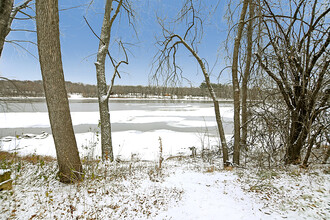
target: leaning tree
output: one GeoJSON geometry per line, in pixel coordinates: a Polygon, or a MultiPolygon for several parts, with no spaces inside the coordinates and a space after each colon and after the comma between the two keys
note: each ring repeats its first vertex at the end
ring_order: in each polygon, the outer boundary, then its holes
{"type": "Polygon", "coordinates": [[[48,110],[51,127],[55,145],[58,164],[60,181],[66,183],[80,181],[82,178],[82,165],[80,159],[72,124],[67,94],[66,90],[61,55],[60,44],[59,25],[58,0],[36,0],[36,13],[37,35],[39,58],[45,94],[48,110]]]}
{"type": "Polygon", "coordinates": [[[199,56],[197,46],[200,36],[199,34],[202,30],[203,21],[200,17],[197,9],[194,4],[194,0],[186,0],[176,21],[188,20],[186,28],[183,34],[175,33],[165,26],[164,21],[159,18],[159,24],[161,25],[163,34],[163,39],[158,42],[160,49],[156,56],[155,67],[156,67],[153,79],[162,78],[166,81],[176,81],[183,77],[182,72],[176,61],[177,52],[182,48],[188,51],[197,62],[203,74],[206,85],[210,96],[213,102],[217,126],[220,138],[223,155],[223,163],[224,167],[229,165],[227,144],[220,112],[219,102],[210,80],[210,75],[208,70],[206,60],[199,56]]]}

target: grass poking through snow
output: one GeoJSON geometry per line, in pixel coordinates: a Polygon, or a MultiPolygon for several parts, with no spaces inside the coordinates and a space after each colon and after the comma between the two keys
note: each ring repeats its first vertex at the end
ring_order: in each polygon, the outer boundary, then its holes
{"type": "Polygon", "coordinates": [[[234,219],[330,219],[330,213],[330,193],[328,165],[316,166],[303,170],[292,167],[274,170],[258,170],[254,168],[243,169],[239,168],[229,171],[221,169],[221,161],[215,160],[213,164],[203,163],[201,159],[194,159],[182,157],[163,161],[161,170],[157,168],[158,162],[120,162],[84,161],[84,181],[76,184],[66,185],[59,182],[56,176],[57,166],[55,159],[35,156],[31,156],[22,158],[12,154],[0,153],[1,167],[12,170],[13,190],[0,192],[1,207],[0,212],[0,219],[211,219],[215,219],[219,216],[234,219]]]}

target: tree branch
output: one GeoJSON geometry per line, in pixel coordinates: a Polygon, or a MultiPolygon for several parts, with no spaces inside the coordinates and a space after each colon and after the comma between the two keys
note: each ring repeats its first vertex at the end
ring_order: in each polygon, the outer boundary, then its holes
{"type": "Polygon", "coordinates": [[[284,86],[283,87],[282,81],[278,78],[276,76],[262,61],[260,55],[257,53],[255,53],[256,56],[259,61],[259,62],[261,66],[267,73],[276,83],[278,86],[289,109],[292,110],[294,109],[294,107],[290,101],[290,100],[284,86]]]}
{"type": "MultiPolygon", "coordinates": [[[[16,16],[18,12],[27,7],[28,7],[28,4],[33,0],[26,0],[21,4],[19,5],[14,7],[11,13],[11,14],[10,18],[11,17],[9,21],[9,28],[11,25],[13,20],[16,16]]],[[[24,12],[23,14],[25,14],[24,12]]]]}

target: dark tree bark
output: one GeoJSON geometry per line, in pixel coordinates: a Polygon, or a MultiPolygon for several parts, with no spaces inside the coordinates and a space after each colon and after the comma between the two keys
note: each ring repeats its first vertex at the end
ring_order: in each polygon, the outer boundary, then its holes
{"type": "Polygon", "coordinates": [[[330,8],[317,9],[322,3],[316,1],[312,2],[304,1],[292,1],[291,15],[281,14],[275,14],[272,8],[268,2],[264,0],[265,7],[263,13],[263,24],[264,24],[269,43],[262,51],[263,59],[260,53],[256,54],[261,67],[275,82],[282,96],[287,109],[289,113],[289,124],[288,128],[289,132],[285,160],[286,164],[301,164],[301,152],[304,147],[313,146],[313,143],[308,143],[308,138],[312,133],[312,127],[316,130],[319,126],[315,123],[317,118],[322,112],[326,111],[330,108],[328,100],[330,95],[329,78],[329,47],[330,39],[329,24],[323,20],[330,13],[330,8]],[[310,10],[310,14],[305,14],[306,10],[310,10]],[[272,58],[270,63],[268,57],[272,58]]]}
{"type": "Polygon", "coordinates": [[[311,154],[312,148],[316,140],[316,139],[320,134],[323,128],[324,127],[319,127],[318,131],[312,136],[309,142],[309,143],[305,157],[305,158],[302,165],[306,168],[307,166],[308,168],[308,161],[311,154]]]}
{"type": "Polygon", "coordinates": [[[242,79],[242,129],[241,146],[246,147],[247,141],[248,120],[247,105],[247,93],[248,89],[247,86],[250,75],[250,71],[252,54],[252,43],[253,27],[254,7],[254,3],[250,0],[249,3],[249,19],[247,30],[247,42],[246,61],[244,73],[242,79]]]}
{"type": "Polygon", "coordinates": [[[1,0],[0,3],[0,58],[2,53],[6,37],[7,37],[11,30],[11,26],[14,19],[18,12],[23,9],[27,7],[28,5],[32,0],[26,0],[20,4],[14,7],[14,0],[1,0]]]}
{"type": "Polygon", "coordinates": [[[50,122],[56,150],[59,172],[60,181],[66,183],[75,182],[81,180],[82,167],[78,151],[73,129],[64,77],[61,56],[60,44],[59,27],[58,0],[36,0],[36,12],[37,34],[39,58],[43,81],[50,122]]]}
{"type": "Polygon", "coordinates": [[[244,21],[249,1],[250,0],[244,0],[239,22],[238,27],[237,34],[235,38],[233,55],[232,72],[233,93],[234,101],[234,144],[233,163],[239,165],[240,161],[240,146],[241,142],[240,131],[241,127],[240,126],[240,92],[238,74],[238,57],[240,45],[240,43],[244,26],[244,21]]]}
{"type": "Polygon", "coordinates": [[[10,31],[10,17],[13,6],[14,0],[1,0],[0,3],[0,58],[2,53],[2,52],[5,40],[5,39],[10,31]]]}

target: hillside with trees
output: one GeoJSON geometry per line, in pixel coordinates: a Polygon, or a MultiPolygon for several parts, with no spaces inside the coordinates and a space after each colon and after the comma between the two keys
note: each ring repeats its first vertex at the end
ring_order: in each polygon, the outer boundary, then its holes
{"type": "MultiPolygon", "coordinates": [[[[201,83],[200,87],[170,87],[148,86],[137,86],[113,85],[112,96],[119,97],[134,97],[147,98],[151,96],[166,96],[178,98],[189,97],[189,96],[198,97],[208,97],[207,87],[205,83],[201,83]]],[[[44,97],[44,90],[43,85],[41,80],[37,81],[4,80],[0,80],[0,97],[17,97],[21,96],[26,97],[44,97]]],[[[66,81],[65,83],[68,94],[80,94],[84,97],[88,98],[93,97],[97,97],[97,85],[92,85],[80,83],[75,83],[66,81]]],[[[232,89],[231,85],[225,84],[212,84],[216,93],[220,99],[232,99],[232,89]]],[[[253,91],[251,89],[251,94],[253,91]]]]}

